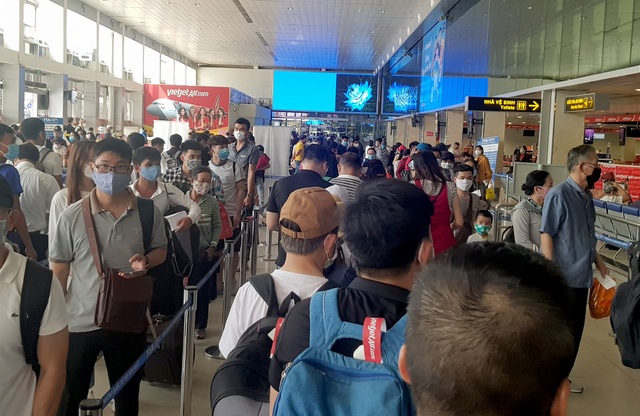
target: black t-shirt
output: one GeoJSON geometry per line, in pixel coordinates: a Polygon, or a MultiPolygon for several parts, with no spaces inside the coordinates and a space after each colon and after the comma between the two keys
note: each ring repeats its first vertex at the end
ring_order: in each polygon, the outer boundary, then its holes
{"type": "MultiPolygon", "coordinates": [[[[381,317],[385,319],[387,330],[391,329],[406,313],[407,306],[410,292],[406,289],[358,277],[346,289],[339,289],[338,298],[341,319],[347,322],[362,324],[367,317],[381,317]]],[[[309,347],[310,331],[310,297],[298,303],[288,314],[279,333],[274,356],[270,364],[270,384],[275,390],[279,391],[282,372],[288,363],[293,361],[304,351],[309,347]]],[[[363,342],[359,340],[340,340],[332,347],[334,351],[346,356],[352,356],[354,352],[363,342]]]]}
{"type": "MultiPolygon", "coordinates": [[[[270,212],[280,214],[282,208],[291,193],[299,189],[313,187],[318,187],[327,188],[332,185],[323,179],[319,174],[314,171],[308,170],[301,170],[294,175],[278,180],[274,185],[268,200],[266,211],[270,212]]],[[[276,262],[277,266],[282,267],[287,254],[282,249],[279,245],[279,253],[276,262]]]]}

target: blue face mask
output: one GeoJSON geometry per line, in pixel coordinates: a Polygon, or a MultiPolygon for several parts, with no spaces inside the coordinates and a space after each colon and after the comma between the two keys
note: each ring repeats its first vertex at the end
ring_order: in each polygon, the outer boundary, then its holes
{"type": "Polygon", "coordinates": [[[108,195],[112,195],[121,193],[125,191],[131,181],[131,174],[119,174],[114,172],[104,173],[94,171],[92,177],[93,180],[99,190],[108,195]]]}
{"type": "Polygon", "coordinates": [[[227,149],[221,149],[218,154],[218,157],[222,160],[227,160],[230,154],[230,151],[227,149]]]}
{"type": "Polygon", "coordinates": [[[142,177],[151,182],[156,182],[160,176],[161,174],[161,167],[156,165],[152,166],[146,167],[142,167],[140,173],[142,177]]]}
{"type": "Polygon", "coordinates": [[[488,234],[492,227],[488,225],[485,225],[475,224],[475,228],[477,233],[483,236],[484,236],[488,234]]]}
{"type": "Polygon", "coordinates": [[[367,155],[367,159],[371,161],[374,160],[375,160],[376,156],[374,155],[367,155]]]}
{"type": "Polygon", "coordinates": [[[14,143],[14,144],[9,145],[7,146],[8,150],[4,155],[7,159],[12,161],[19,157],[19,145],[14,143]]]}

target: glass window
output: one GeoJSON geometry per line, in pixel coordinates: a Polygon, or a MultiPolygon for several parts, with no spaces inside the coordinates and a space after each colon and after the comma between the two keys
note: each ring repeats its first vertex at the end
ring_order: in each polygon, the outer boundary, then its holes
{"type": "Polygon", "coordinates": [[[144,47],[144,83],[153,84],[160,84],[160,53],[157,51],[149,47],[144,47]]]}
{"type": "Polygon", "coordinates": [[[121,34],[113,32],[113,65],[112,69],[114,77],[123,78],[123,38],[121,34]]]}
{"type": "Polygon", "coordinates": [[[15,51],[19,50],[19,43],[22,39],[19,39],[19,27],[20,23],[16,16],[19,16],[19,8],[21,3],[20,0],[2,0],[2,11],[0,14],[0,34],[1,40],[0,45],[15,51]]]}
{"type": "MultiPolygon", "coordinates": [[[[63,14],[64,12],[62,7],[49,0],[39,0],[36,10],[36,22],[34,38],[38,40],[39,45],[38,52],[38,56],[45,57],[61,63],[65,61],[65,55],[63,49],[63,44],[64,34],[62,28],[63,14]],[[52,22],[59,22],[59,24],[52,24],[52,22]]],[[[25,35],[27,30],[25,26],[25,35]]]]}
{"type": "Polygon", "coordinates": [[[196,69],[191,67],[187,67],[186,70],[186,85],[196,85],[196,69]]]}
{"type": "Polygon", "coordinates": [[[109,88],[104,86],[100,86],[99,107],[99,116],[101,123],[103,122],[109,125],[110,119],[110,101],[109,88]]]}
{"type": "Polygon", "coordinates": [[[175,84],[178,85],[185,85],[186,83],[186,66],[182,63],[176,60],[175,65],[175,84]]]}
{"type": "Polygon", "coordinates": [[[27,0],[24,4],[23,10],[24,16],[24,23],[26,27],[36,28],[36,10],[38,6],[38,3],[31,0],[27,0]]]}
{"type": "Polygon", "coordinates": [[[99,28],[99,71],[108,74],[113,74],[114,36],[114,32],[110,29],[104,26],[100,25],[99,28]]]}
{"type": "Polygon", "coordinates": [[[88,67],[88,63],[97,59],[95,55],[97,44],[97,37],[96,22],[93,21],[72,11],[68,10],[67,13],[67,63],[84,68],[88,67]]]}
{"type": "Polygon", "coordinates": [[[132,80],[139,83],[143,83],[143,45],[140,43],[128,37],[125,37],[124,46],[124,78],[132,80]]]}
{"type": "Polygon", "coordinates": [[[163,84],[167,84],[171,85],[174,84],[174,76],[175,64],[175,60],[166,55],[162,54],[161,57],[161,71],[160,82],[163,84]]]}

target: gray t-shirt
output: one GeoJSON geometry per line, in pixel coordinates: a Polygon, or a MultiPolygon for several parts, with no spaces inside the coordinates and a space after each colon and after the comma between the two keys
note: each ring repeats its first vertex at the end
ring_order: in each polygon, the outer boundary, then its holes
{"type": "MultiPolygon", "coordinates": [[[[73,204],[61,214],[50,248],[50,258],[52,262],[69,263],[73,272],[68,293],[66,299],[70,332],[86,332],[99,329],[94,325],[94,317],[100,283],[100,278],[96,269],[90,247],[83,215],[82,200],[73,204]]],[[[87,198],[91,199],[92,211],[103,268],[124,269],[130,267],[129,260],[134,254],[145,254],[142,236],[142,227],[139,215],[137,200],[131,193],[132,200],[128,209],[118,220],[109,212],[102,209],[96,199],[94,190],[87,198]]],[[[152,237],[150,250],[167,246],[163,217],[158,208],[154,206],[154,216],[152,237]]]]}

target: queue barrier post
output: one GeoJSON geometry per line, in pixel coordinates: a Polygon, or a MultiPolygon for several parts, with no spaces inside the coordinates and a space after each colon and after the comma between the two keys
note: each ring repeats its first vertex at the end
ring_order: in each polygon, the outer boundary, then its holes
{"type": "Polygon", "coordinates": [[[241,287],[246,283],[247,279],[247,272],[246,267],[248,260],[248,238],[249,222],[253,219],[247,218],[243,218],[241,225],[241,238],[240,261],[240,272],[239,287],[241,287]]]}
{"type": "Polygon", "coordinates": [[[259,217],[261,209],[259,208],[254,208],[253,215],[253,219],[251,223],[251,238],[252,242],[250,256],[250,262],[251,266],[250,271],[252,276],[255,276],[257,272],[257,249],[259,242],[259,217]]]}
{"type": "Polygon", "coordinates": [[[223,278],[223,283],[224,289],[223,294],[222,317],[222,329],[224,329],[230,310],[232,302],[231,298],[235,283],[235,270],[233,270],[234,240],[225,240],[226,249],[225,260],[225,266],[223,278]]]}
{"type": "Polygon", "coordinates": [[[186,286],[184,293],[184,297],[185,303],[191,302],[191,306],[187,309],[184,320],[184,334],[183,341],[182,364],[181,401],[180,416],[191,416],[193,370],[194,360],[195,326],[197,303],[197,294],[198,288],[195,286],[186,286]]]}
{"type": "Polygon", "coordinates": [[[103,416],[103,403],[102,399],[85,399],[80,403],[79,410],[79,416],[103,416]]]}

